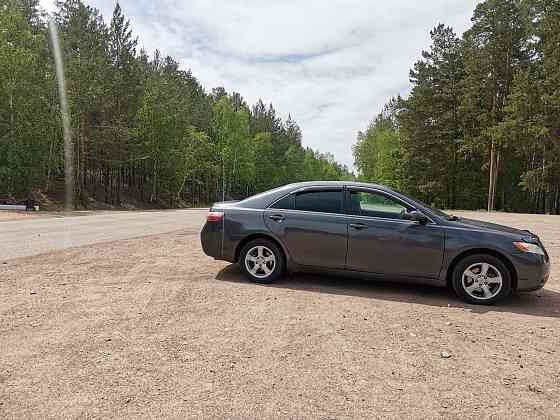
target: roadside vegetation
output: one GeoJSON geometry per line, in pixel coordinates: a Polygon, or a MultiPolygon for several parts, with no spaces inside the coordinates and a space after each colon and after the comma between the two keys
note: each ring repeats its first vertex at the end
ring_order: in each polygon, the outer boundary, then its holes
{"type": "MultiPolygon", "coordinates": [[[[240,93],[204,88],[190,71],[180,70],[178,61],[157,51],[149,57],[131,31],[130,23],[117,3],[112,18],[105,21],[97,10],[78,0],[66,0],[57,2],[55,18],[60,31],[70,105],[75,163],[76,204],[80,207],[106,205],[167,206],[200,205],[223,199],[236,199],[286,183],[314,179],[346,179],[355,176],[345,167],[337,163],[332,155],[301,146],[302,130],[290,116],[284,121],[270,103],[247,104],[240,93]]],[[[439,207],[560,213],[560,3],[556,0],[486,0],[475,7],[470,28],[460,37],[444,23],[431,30],[432,43],[410,70],[412,89],[408,97],[391,97],[382,111],[358,136],[353,151],[358,178],[389,185],[439,207]]],[[[53,58],[47,31],[47,19],[37,0],[0,0],[0,198],[26,199],[40,193],[45,201],[61,196],[64,171],[62,127],[53,58]]]]}
{"type": "Polygon", "coordinates": [[[471,27],[459,38],[450,27],[440,24],[431,31],[432,45],[421,56],[410,72],[412,90],[408,98],[392,97],[383,110],[358,137],[353,149],[355,164],[361,178],[389,185],[409,193],[429,203],[443,208],[500,209],[508,211],[560,213],[560,3],[556,0],[488,0],[478,4],[474,11],[471,27]]]}
{"type": "MultiPolygon", "coordinates": [[[[273,106],[260,101],[250,107],[239,93],[228,93],[222,87],[207,91],[190,71],[180,70],[178,61],[157,51],[149,57],[131,33],[130,23],[117,3],[110,23],[106,24],[99,12],[80,0],[57,1],[55,18],[60,32],[70,106],[75,159],[76,203],[80,208],[101,203],[119,206],[130,200],[138,204],[165,206],[199,205],[222,199],[234,199],[290,182],[314,179],[339,179],[352,176],[345,167],[336,163],[332,155],[301,146],[302,132],[293,118],[282,121],[273,106]]],[[[26,198],[38,191],[51,195],[61,192],[64,173],[62,128],[53,57],[47,30],[47,19],[37,0],[0,0],[0,197],[26,198]]]]}

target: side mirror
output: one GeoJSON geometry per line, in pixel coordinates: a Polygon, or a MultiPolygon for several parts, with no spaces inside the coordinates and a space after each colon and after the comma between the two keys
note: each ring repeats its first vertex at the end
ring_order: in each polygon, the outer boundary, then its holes
{"type": "Polygon", "coordinates": [[[414,210],[412,211],[404,214],[404,215],[403,219],[412,221],[423,225],[424,224],[428,223],[429,219],[422,213],[420,211],[414,210]]]}

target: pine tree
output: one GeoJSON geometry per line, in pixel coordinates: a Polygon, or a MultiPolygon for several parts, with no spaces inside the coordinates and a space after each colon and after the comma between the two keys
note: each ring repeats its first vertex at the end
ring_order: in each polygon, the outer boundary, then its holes
{"type": "Polygon", "coordinates": [[[59,167],[60,137],[58,112],[53,67],[44,59],[47,55],[45,39],[46,35],[45,28],[38,26],[32,17],[38,14],[36,2],[19,2],[12,1],[0,3],[0,93],[0,172],[0,195],[28,196],[36,187],[47,188],[53,172],[59,167]]]}
{"type": "Polygon", "coordinates": [[[110,76],[111,72],[108,53],[108,31],[101,16],[97,10],[86,5],[80,0],[57,1],[56,19],[60,29],[62,45],[66,70],[68,95],[71,108],[73,131],[75,135],[75,145],[77,188],[78,196],[82,205],[86,205],[86,188],[88,168],[95,154],[89,155],[89,149],[96,146],[104,136],[103,130],[99,131],[95,128],[101,126],[106,119],[105,107],[110,94],[110,76]]]}
{"type": "Polygon", "coordinates": [[[504,117],[504,107],[511,88],[516,67],[528,60],[524,46],[526,38],[525,26],[520,9],[520,0],[488,0],[476,6],[472,19],[473,25],[465,34],[465,69],[464,92],[461,111],[464,118],[465,134],[470,149],[481,152],[486,148],[489,159],[488,211],[495,209],[502,152],[508,145],[498,137],[496,129],[504,117]]]}
{"type": "Polygon", "coordinates": [[[403,109],[399,116],[403,140],[403,155],[409,168],[407,181],[408,189],[414,191],[430,202],[437,197],[440,205],[455,207],[457,202],[457,186],[459,159],[459,150],[462,138],[462,129],[459,115],[460,83],[463,77],[463,54],[462,43],[450,27],[440,24],[431,31],[432,44],[429,50],[422,52],[422,60],[418,61],[410,73],[410,79],[413,84],[413,88],[409,98],[403,104],[403,109]],[[425,164],[439,160],[439,164],[435,165],[425,164]]]}
{"type": "Polygon", "coordinates": [[[117,117],[125,120],[129,120],[133,114],[138,97],[140,85],[139,66],[136,57],[137,38],[133,38],[129,20],[126,19],[119,3],[117,1],[113,14],[109,29],[109,43],[108,43],[110,59],[114,69],[112,73],[113,77],[112,90],[116,102],[114,111],[117,117]]]}

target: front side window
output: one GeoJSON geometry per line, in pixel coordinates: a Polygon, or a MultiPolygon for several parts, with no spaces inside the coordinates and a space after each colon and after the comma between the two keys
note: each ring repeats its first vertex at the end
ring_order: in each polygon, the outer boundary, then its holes
{"type": "Polygon", "coordinates": [[[394,219],[402,219],[404,214],[409,210],[397,201],[380,193],[357,191],[350,191],[349,213],[356,215],[394,219]]]}
{"type": "Polygon", "coordinates": [[[342,213],[342,191],[314,191],[312,192],[306,192],[296,195],[295,200],[295,209],[297,210],[328,213],[342,213]]]}

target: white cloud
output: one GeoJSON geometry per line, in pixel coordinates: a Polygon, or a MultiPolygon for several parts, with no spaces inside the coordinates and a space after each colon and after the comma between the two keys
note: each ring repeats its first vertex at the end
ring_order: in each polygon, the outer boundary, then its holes
{"type": "MultiPolygon", "coordinates": [[[[352,166],[351,146],[355,140],[357,131],[366,127],[368,123],[380,110],[388,98],[397,94],[408,94],[408,72],[422,51],[429,46],[429,30],[440,22],[453,26],[460,35],[468,26],[476,1],[452,0],[413,1],[407,0],[380,1],[352,0],[223,0],[219,1],[199,0],[184,1],[122,0],[121,4],[143,46],[149,51],[157,49],[176,58],[184,68],[190,68],[207,89],[218,86],[241,93],[251,105],[260,98],[272,103],[283,118],[289,113],[299,122],[304,134],[304,144],[335,155],[338,161],[352,166]]],[[[110,19],[115,2],[111,0],[92,0],[87,3],[100,9],[106,19],[110,19]]],[[[52,10],[52,0],[43,0],[43,4],[52,10]]]]}

